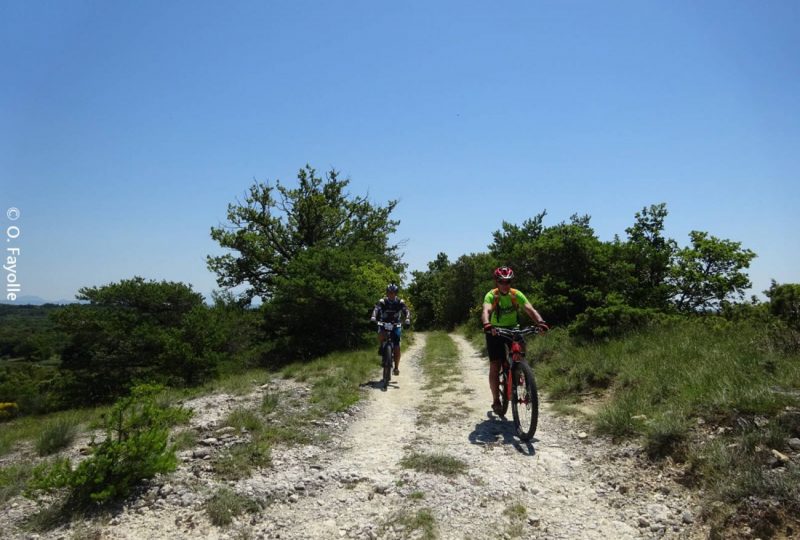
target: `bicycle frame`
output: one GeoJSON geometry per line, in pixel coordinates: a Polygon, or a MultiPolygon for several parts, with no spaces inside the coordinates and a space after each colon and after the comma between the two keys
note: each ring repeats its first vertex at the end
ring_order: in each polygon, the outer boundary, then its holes
{"type": "Polygon", "coordinates": [[[507,355],[502,364],[500,369],[506,374],[506,386],[505,390],[507,400],[511,402],[513,390],[513,382],[511,376],[514,363],[519,363],[525,359],[525,336],[540,333],[539,327],[527,327],[522,329],[518,328],[509,329],[503,328],[495,328],[496,334],[509,342],[507,355]]]}

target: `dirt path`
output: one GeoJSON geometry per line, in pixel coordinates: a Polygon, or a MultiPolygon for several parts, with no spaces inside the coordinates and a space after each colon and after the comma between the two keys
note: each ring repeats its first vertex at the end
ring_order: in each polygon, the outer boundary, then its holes
{"type": "Polygon", "coordinates": [[[702,531],[692,529],[693,507],[688,495],[677,486],[637,467],[634,448],[619,448],[589,437],[581,438],[581,426],[568,419],[556,417],[544,406],[536,439],[530,444],[523,444],[514,436],[511,422],[498,419],[490,412],[486,361],[461,336],[452,336],[458,346],[463,375],[454,392],[434,396],[423,390],[423,377],[417,363],[425,343],[424,334],[405,355],[402,372],[388,392],[373,392],[356,421],[334,442],[334,450],[313,456],[315,470],[300,467],[284,481],[313,483],[308,473],[318,470],[316,490],[301,489],[304,495],[268,509],[269,522],[260,522],[252,528],[256,536],[288,538],[387,538],[422,537],[423,529],[414,529],[428,518],[440,538],[678,538],[703,537],[702,531]],[[466,474],[448,477],[401,468],[399,459],[411,453],[452,456],[466,463],[466,474]]]}
{"type": "MultiPolygon", "coordinates": [[[[574,418],[554,416],[544,403],[535,440],[526,445],[516,438],[511,420],[500,420],[490,412],[486,362],[463,337],[452,335],[458,347],[461,378],[449,386],[449,391],[432,394],[426,387],[419,363],[426,341],[426,334],[417,334],[416,342],[405,351],[400,373],[385,392],[370,383],[367,399],[349,411],[320,422],[320,430],[330,435],[314,444],[274,449],[272,466],[227,487],[265,506],[260,512],[241,514],[228,528],[211,525],[204,502],[219,483],[206,456],[199,455],[197,449],[183,454],[181,468],[168,478],[159,480],[145,494],[115,513],[45,534],[41,538],[69,538],[84,530],[83,538],[242,538],[321,539],[338,538],[425,538],[432,533],[443,539],[542,538],[554,539],[701,538],[706,534],[695,522],[696,506],[689,493],[654,469],[644,469],[636,446],[618,446],[582,432],[588,429],[574,418]],[[464,463],[465,472],[450,477],[401,467],[401,458],[414,454],[455,458],[464,463]]],[[[196,405],[208,410],[207,429],[219,429],[214,420],[222,410],[260,399],[257,392],[237,402],[229,396],[201,398],[196,405]]],[[[7,518],[30,511],[29,503],[16,501],[7,518]]],[[[21,532],[13,538],[30,538],[21,532]]]]}

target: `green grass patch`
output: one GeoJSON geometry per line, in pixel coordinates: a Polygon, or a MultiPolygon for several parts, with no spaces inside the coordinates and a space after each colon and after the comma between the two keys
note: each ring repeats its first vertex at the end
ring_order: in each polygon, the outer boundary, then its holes
{"type": "Polygon", "coordinates": [[[423,472],[448,476],[454,476],[465,473],[468,467],[465,462],[457,458],[440,453],[431,454],[419,453],[413,453],[405,457],[400,462],[401,466],[423,472]]]}
{"type": "Polygon", "coordinates": [[[300,362],[291,364],[282,369],[282,374],[302,382],[309,382],[312,386],[311,400],[315,407],[316,413],[321,415],[346,410],[362,398],[362,385],[377,375],[380,368],[379,359],[373,347],[364,350],[333,353],[309,362],[300,362]]]}
{"type": "Polygon", "coordinates": [[[42,430],[37,437],[34,445],[39,456],[46,456],[68,447],[73,441],[78,432],[79,426],[79,420],[75,415],[60,415],[46,422],[42,430]]]}
{"type": "Polygon", "coordinates": [[[503,511],[503,515],[509,518],[510,522],[509,526],[506,530],[505,537],[515,538],[522,537],[525,531],[524,530],[525,521],[527,516],[527,509],[522,504],[517,502],[508,505],[503,511]]]}
{"type": "Polygon", "coordinates": [[[230,525],[235,517],[245,512],[256,513],[261,510],[261,505],[253,499],[237,493],[227,488],[223,487],[216,491],[206,502],[205,508],[211,522],[217,526],[225,526],[230,525]]]}
{"type": "Polygon", "coordinates": [[[623,339],[587,344],[575,343],[564,330],[554,330],[544,337],[533,340],[528,353],[539,360],[535,368],[541,385],[557,403],[576,403],[587,393],[604,393],[603,405],[593,419],[596,430],[616,438],[638,438],[652,460],[668,456],[691,465],[686,481],[704,489],[711,509],[714,502],[721,502],[738,516],[729,523],[754,523],[760,514],[753,501],[776,501],[785,515],[795,515],[800,508],[800,467],[794,462],[776,464],[773,449],[788,455],[787,439],[800,436],[800,357],[795,349],[776,345],[776,331],[755,320],[732,322],[713,317],[677,320],[630,334],[623,339]]]}
{"type": "MultiPolygon", "coordinates": [[[[17,444],[26,441],[35,445],[45,431],[55,424],[68,424],[94,426],[102,425],[102,418],[111,409],[105,406],[96,408],[76,409],[57,412],[39,416],[24,416],[2,424],[0,431],[0,457],[12,451],[17,444]]],[[[76,428],[76,435],[81,429],[76,428]]]]}
{"type": "Polygon", "coordinates": [[[0,468],[0,504],[24,492],[28,485],[28,481],[32,474],[34,466],[31,462],[23,462],[0,468]]]}
{"type": "Polygon", "coordinates": [[[244,430],[254,433],[258,433],[264,430],[265,424],[255,411],[243,408],[236,408],[222,421],[223,426],[228,426],[236,428],[240,432],[244,430]]]}
{"type": "Polygon", "coordinates": [[[775,414],[786,406],[798,404],[798,398],[790,392],[775,392],[775,388],[800,389],[800,363],[796,357],[787,356],[773,350],[766,344],[763,330],[750,323],[721,323],[715,320],[698,319],[670,324],[630,335],[626,339],[582,346],[571,341],[565,331],[554,330],[543,339],[534,339],[530,349],[534,357],[542,358],[536,367],[538,380],[551,397],[567,401],[574,400],[576,394],[598,389],[608,389],[611,398],[598,414],[596,424],[600,431],[615,436],[643,435],[649,431],[671,432],[678,437],[685,436],[686,419],[693,417],[712,419],[732,414],[775,414]],[[664,427],[669,424],[669,429],[655,429],[637,418],[657,419],[665,415],[669,410],[672,418],[656,421],[664,427]]]}
{"type": "Polygon", "coordinates": [[[426,508],[422,508],[415,512],[405,511],[395,516],[384,528],[394,527],[396,530],[402,528],[402,535],[406,538],[412,537],[424,540],[433,540],[437,538],[435,517],[430,509],[426,508]]]}
{"type": "Polygon", "coordinates": [[[454,392],[457,388],[451,383],[461,380],[460,365],[457,346],[445,332],[431,332],[428,336],[425,347],[424,354],[420,362],[421,367],[426,381],[423,390],[443,392],[454,392]]]}

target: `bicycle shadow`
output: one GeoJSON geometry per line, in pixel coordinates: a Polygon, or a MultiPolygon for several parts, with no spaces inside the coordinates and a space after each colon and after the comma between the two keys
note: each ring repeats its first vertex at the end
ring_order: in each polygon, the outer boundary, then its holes
{"type": "MultiPolygon", "coordinates": [[[[375,380],[373,381],[369,381],[361,384],[358,386],[369,388],[375,390],[379,390],[384,391],[383,380],[375,380]]],[[[395,380],[391,380],[386,390],[391,389],[399,389],[399,384],[395,380]]]]}
{"type": "Polygon", "coordinates": [[[494,445],[510,445],[514,447],[516,451],[523,455],[534,456],[536,453],[533,443],[540,441],[535,437],[530,441],[522,441],[516,435],[516,430],[512,421],[508,418],[502,418],[497,416],[493,413],[487,411],[486,415],[487,419],[475,425],[474,430],[469,434],[468,438],[471,444],[482,445],[488,448],[494,445]]]}

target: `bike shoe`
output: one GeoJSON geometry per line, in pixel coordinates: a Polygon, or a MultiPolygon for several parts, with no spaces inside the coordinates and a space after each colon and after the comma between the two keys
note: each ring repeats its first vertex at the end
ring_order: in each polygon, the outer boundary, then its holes
{"type": "Polygon", "coordinates": [[[395,368],[394,367],[393,374],[395,375],[399,375],[399,369],[395,368]]]}
{"type": "Polygon", "coordinates": [[[496,402],[492,404],[492,411],[499,416],[502,416],[502,407],[500,403],[496,402]]]}

